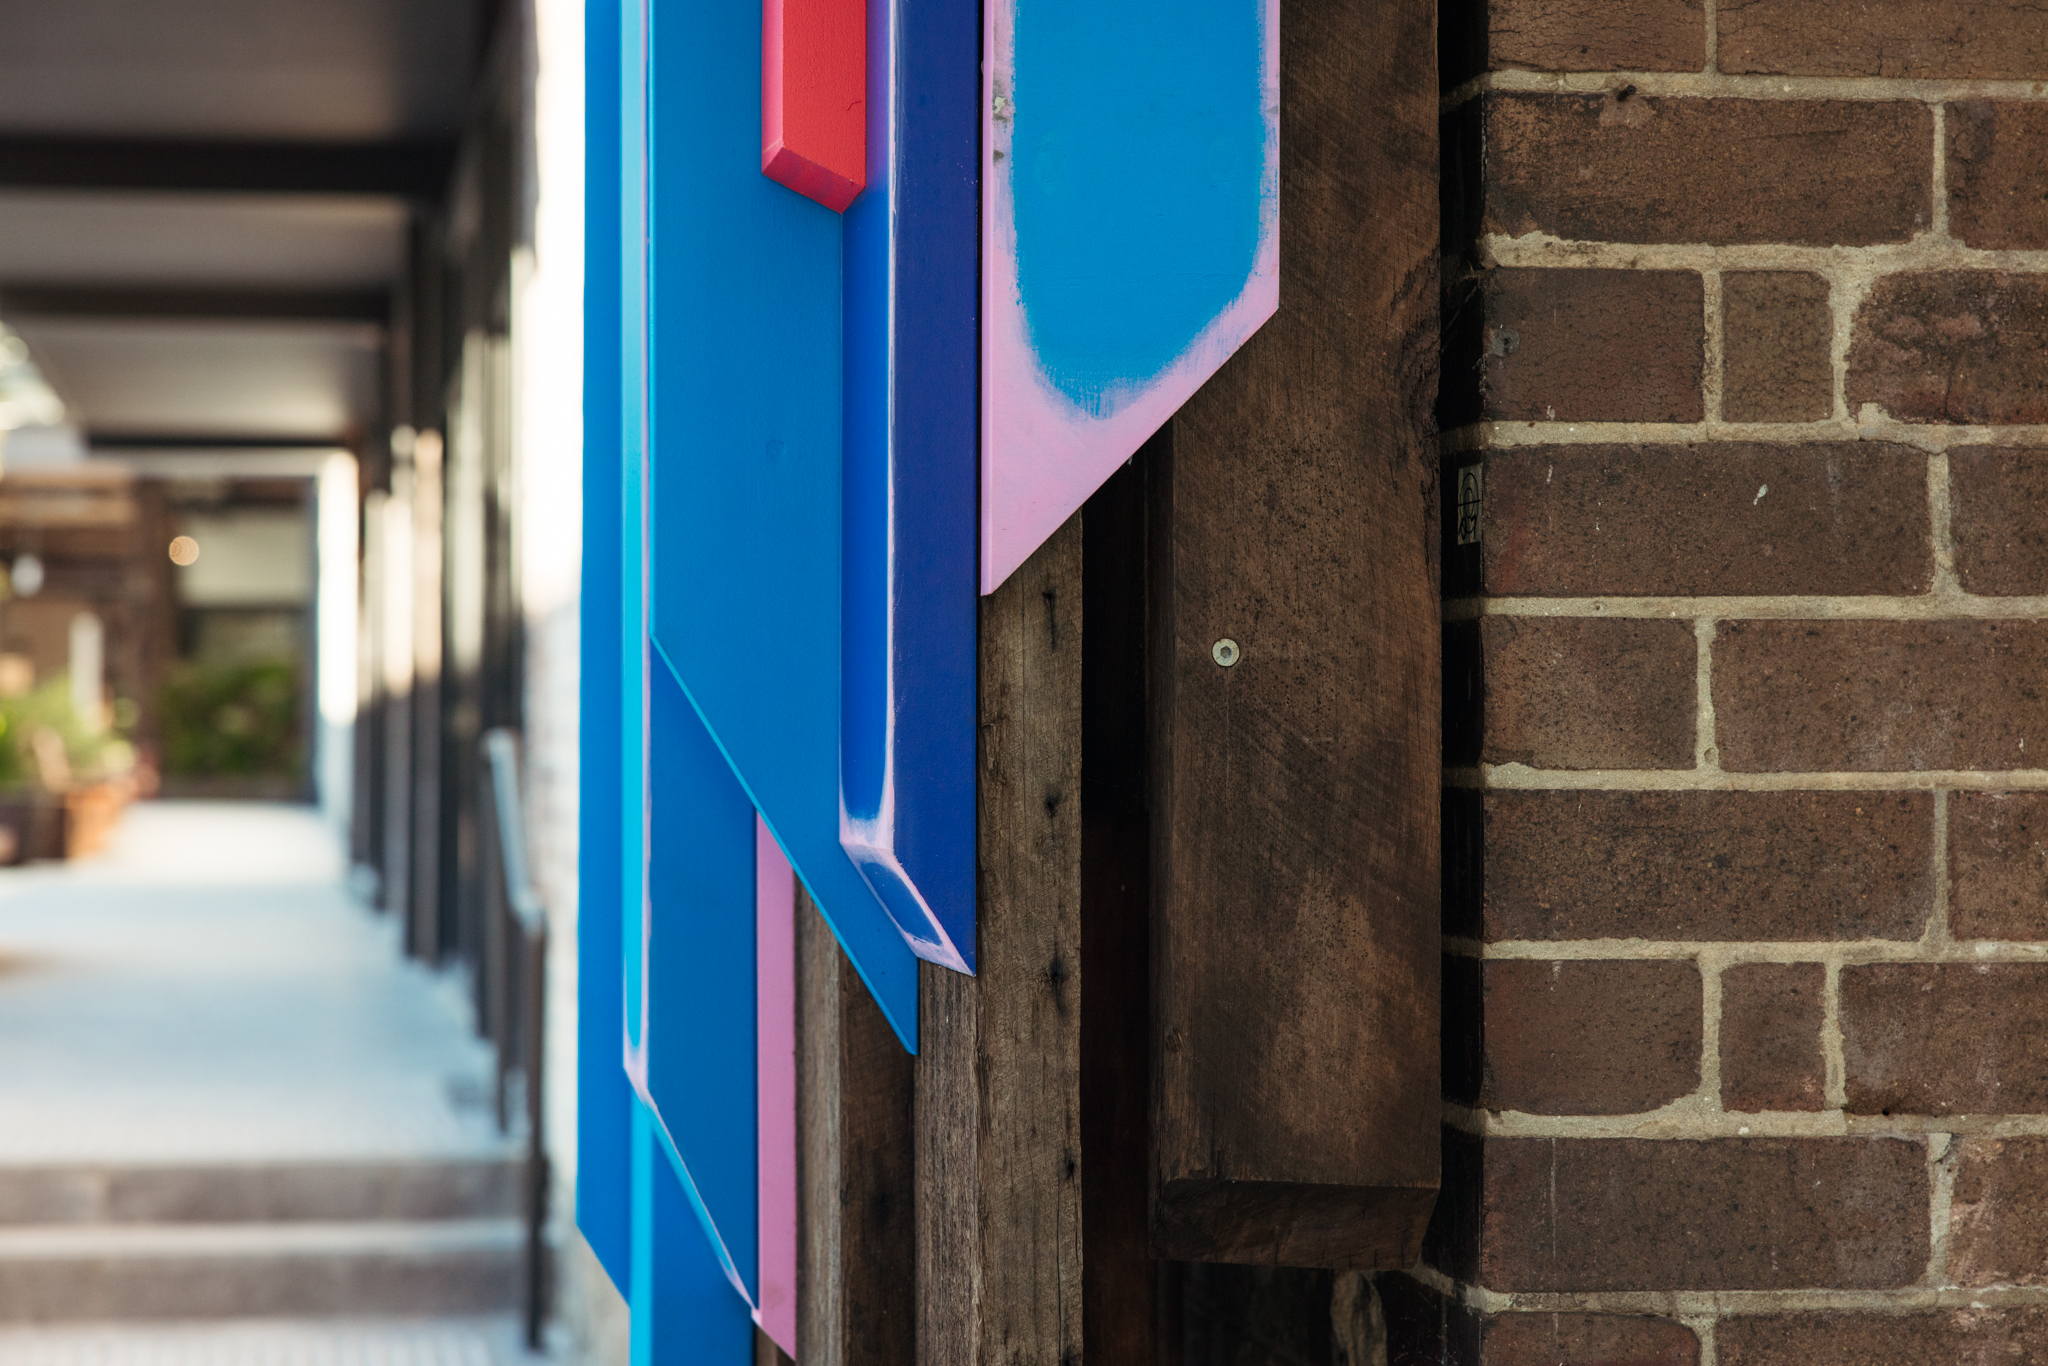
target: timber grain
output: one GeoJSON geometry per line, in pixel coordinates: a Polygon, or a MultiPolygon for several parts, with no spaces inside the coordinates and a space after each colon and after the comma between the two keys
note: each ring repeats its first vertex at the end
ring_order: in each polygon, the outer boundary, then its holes
{"type": "Polygon", "coordinates": [[[978,976],[921,965],[921,1051],[915,1062],[917,1211],[918,1361],[926,1366],[1079,1362],[1082,1348],[1082,1259],[1080,1085],[1082,537],[1078,513],[980,606],[978,976]]]}
{"type": "Polygon", "coordinates": [[[799,1237],[798,1358],[808,1366],[911,1366],[915,1359],[915,1261],[912,1150],[912,1062],[800,884],[798,895],[799,1237]]]}
{"type": "Polygon", "coordinates": [[[1437,387],[1438,213],[1434,7],[1429,0],[1291,0],[1282,6],[1281,289],[1279,312],[1175,417],[1170,477],[1158,492],[1165,562],[1155,565],[1153,1246],[1163,1258],[1361,1269],[1404,1267],[1415,1259],[1438,1181],[1439,671],[1433,406],[1437,387]],[[1242,658],[1225,669],[1211,655],[1218,639],[1235,639],[1242,658]]]}

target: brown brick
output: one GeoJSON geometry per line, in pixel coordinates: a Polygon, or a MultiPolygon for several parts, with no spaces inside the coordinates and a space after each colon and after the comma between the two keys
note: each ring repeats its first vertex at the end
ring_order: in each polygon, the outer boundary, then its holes
{"type": "Polygon", "coordinates": [[[1827,1312],[1726,1317],[1719,1322],[1716,1332],[1719,1366],[2004,1366],[2048,1360],[2048,1313],[2036,1308],[1970,1309],[1929,1313],[1886,1314],[1827,1312]]]}
{"type": "Polygon", "coordinates": [[[1933,563],[1925,454],[1900,445],[1844,442],[1800,445],[1730,443],[1695,446],[1608,445],[1508,447],[1484,455],[1484,527],[1477,551],[1483,563],[1482,592],[1493,596],[1857,594],[1916,594],[1930,587],[1933,563]]]}
{"type": "Polygon", "coordinates": [[[1817,941],[1872,938],[1911,940],[1920,937],[1934,900],[1931,793],[1553,792],[1492,791],[1485,795],[1484,935],[1490,940],[1632,938],[1714,941],[1817,941]]]}
{"type": "Polygon", "coordinates": [[[2048,74],[2048,16],[2034,0],[1855,0],[1723,0],[1718,12],[1718,66],[1723,72],[1837,76],[1870,75],[1908,78],[1948,77],[2018,79],[2048,74]]]}
{"type": "Polygon", "coordinates": [[[1809,272],[1726,272],[1722,278],[1724,354],[1723,418],[1737,422],[1793,422],[1823,420],[1833,414],[1832,320],[1828,281],[1809,272]]]}
{"type": "Polygon", "coordinates": [[[1990,595],[2048,595],[2048,449],[1977,447],[1949,451],[1951,521],[1956,573],[1965,591],[1990,595]]]}
{"type": "Polygon", "coordinates": [[[1892,275],[1879,280],[1856,315],[1846,386],[1850,413],[1871,402],[1896,419],[1909,422],[1977,424],[2048,424],[2048,277],[1979,271],[1949,271],[1892,275]]]}
{"type": "Polygon", "coordinates": [[[1705,24],[1702,0],[1635,0],[1619,8],[1608,0],[1490,0],[1489,13],[1491,69],[1515,68],[1550,71],[1694,71],[1705,63],[1705,24]]]}
{"type": "Polygon", "coordinates": [[[1628,1114],[1650,1111],[1698,1089],[1702,1036],[1702,986],[1697,967],[1690,962],[1530,961],[1493,961],[1485,964],[1485,1086],[1482,1102],[1487,1109],[1545,1114],[1628,1114]]]}
{"type": "Polygon", "coordinates": [[[2048,1107],[2048,964],[2016,963],[1945,964],[1884,963],[1846,966],[1841,971],[1840,1010],[1849,1112],[1941,1116],[1996,1113],[2039,1113],[2048,1107]]]}
{"type": "Polygon", "coordinates": [[[1699,1360],[1699,1341],[1692,1331],[1675,1320],[1643,1316],[1547,1313],[1510,1313],[1488,1319],[1483,1329],[1481,1366],[1622,1366],[1692,1366],[1699,1360]]]}
{"type": "Polygon", "coordinates": [[[1694,762],[1696,695],[1696,640],[1687,621],[1488,617],[1480,625],[1485,657],[1484,758],[1488,763],[1519,763],[1551,769],[1641,768],[1691,768],[1694,762]]]}
{"type": "Polygon", "coordinates": [[[1948,797],[1950,889],[1949,926],[1954,938],[2018,941],[2048,940],[2048,792],[1954,792],[1948,797]]]}
{"type": "Polygon", "coordinates": [[[2030,102],[1965,101],[1946,106],[1947,179],[1950,233],[1970,246],[1988,249],[2040,249],[2048,245],[2048,130],[2048,106],[2030,102]]]}
{"type": "Polygon", "coordinates": [[[1920,1278],[1928,1256],[1928,1179],[1923,1145],[1896,1139],[1748,1139],[1708,1141],[1561,1139],[1488,1139],[1485,1144],[1477,1282],[1494,1291],[1755,1290],[1824,1286],[1846,1289],[1906,1286],[1920,1278]]]}
{"type": "Polygon", "coordinates": [[[1816,1111],[1825,1109],[1825,1064],[1820,1045],[1823,1011],[1824,968],[1819,964],[1737,964],[1722,972],[1720,1041],[1721,1103],[1725,1109],[1747,1112],[1774,1110],[1816,1111]]]}
{"type": "Polygon", "coordinates": [[[1489,419],[1690,422],[1703,418],[1704,311],[1702,278],[1688,271],[1502,269],[1491,273],[1487,284],[1483,412],[1489,419]]]}
{"type": "Polygon", "coordinates": [[[2039,1360],[2048,1347],[2048,1319],[2035,1309],[1971,1309],[1931,1313],[1881,1314],[1825,1312],[1727,1317],[1717,1325],[1718,1356],[1722,1366],[1885,1366],[1973,1366],[2039,1360]]]}
{"type": "Polygon", "coordinates": [[[1908,771],[2036,767],[2048,738],[2048,622],[1999,620],[1905,621],[1736,621],[1720,624],[1714,648],[1713,689],[1718,744],[1723,767],[1732,771],[1908,771]]]}
{"type": "Polygon", "coordinates": [[[1539,231],[1570,240],[1658,243],[1855,245],[1905,241],[1931,223],[1932,110],[1920,102],[1737,100],[1493,93],[1485,98],[1486,231],[1513,236],[1539,231]]]}
{"type": "Polygon", "coordinates": [[[2048,1139],[1959,1138],[1951,1210],[1950,1278],[1954,1284],[1974,1287],[2001,1284],[2048,1285],[2048,1139]]]}

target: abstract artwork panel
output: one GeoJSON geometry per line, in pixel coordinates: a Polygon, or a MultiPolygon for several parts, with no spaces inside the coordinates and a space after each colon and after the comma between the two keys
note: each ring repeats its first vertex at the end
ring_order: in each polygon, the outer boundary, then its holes
{"type": "Polygon", "coordinates": [[[761,169],[770,178],[840,213],[866,183],[864,84],[867,61],[864,0],[762,0],[761,127],[761,169]]]}
{"type": "Polygon", "coordinates": [[[950,0],[868,0],[867,137],[872,149],[869,184],[845,215],[844,543],[840,840],[918,956],[969,972],[974,964],[976,532],[979,25],[974,9],[950,0]]]}
{"type": "Polygon", "coordinates": [[[916,961],[897,926],[841,848],[839,810],[842,421],[841,221],[838,214],[765,178],[760,169],[761,16],[758,8],[722,3],[655,5],[650,33],[650,546],[651,636],[703,723],[906,1046],[916,1041],[916,961]]]}
{"type": "Polygon", "coordinates": [[[649,915],[643,941],[646,1007],[643,1047],[632,1076],[725,1273],[749,1304],[759,1303],[759,1245],[757,1098],[757,911],[755,817],[752,807],[679,687],[663,667],[651,679],[648,756],[650,777],[649,915]]]}
{"type": "Polygon", "coordinates": [[[1278,302],[1278,0],[990,0],[985,6],[981,591],[993,591],[1276,310],[1278,302]]]}

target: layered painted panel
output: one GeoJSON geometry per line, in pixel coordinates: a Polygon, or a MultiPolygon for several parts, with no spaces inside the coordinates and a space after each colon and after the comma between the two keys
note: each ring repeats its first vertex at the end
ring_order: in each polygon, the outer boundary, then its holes
{"type": "Polygon", "coordinates": [[[584,395],[584,522],[581,648],[578,905],[577,1015],[594,1024],[577,1033],[577,1144],[583,1165],[575,1190],[577,1226],[621,1294],[630,1286],[632,1193],[629,1154],[635,1099],[622,1067],[617,1023],[625,1015],[620,950],[622,939],[621,845],[624,839],[620,663],[622,494],[620,448],[622,110],[619,0],[592,0],[587,9],[587,170],[584,395]]]}
{"type": "Polygon", "coordinates": [[[987,0],[985,29],[981,590],[999,585],[1276,310],[1278,302],[1278,0],[987,0]]]}
{"type": "Polygon", "coordinates": [[[768,177],[838,212],[849,205],[866,182],[865,72],[867,64],[864,0],[762,0],[761,169],[768,177]]]}
{"type": "Polygon", "coordinates": [[[841,847],[839,812],[842,389],[841,220],[837,214],[761,175],[759,110],[762,30],[759,11],[746,4],[656,5],[651,30],[649,351],[651,636],[713,740],[907,1047],[916,1040],[916,965],[904,937],[841,847]]]}
{"type": "Polygon", "coordinates": [[[652,671],[648,716],[650,794],[648,912],[642,935],[645,1015],[641,1046],[631,1060],[630,1073],[725,1275],[750,1305],[760,1303],[759,1163],[757,1073],[757,901],[754,811],[723,758],[666,667],[652,671]]]}
{"type": "Polygon", "coordinates": [[[631,1175],[633,1198],[631,1277],[626,1292],[630,1308],[630,1366],[752,1366],[754,1334],[745,1302],[733,1294],[711,1248],[699,1232],[686,1195],[669,1160],[663,1156],[656,1123],[645,1107],[635,1106],[631,1138],[631,1175]]]}
{"type": "Polygon", "coordinates": [[[841,842],[919,956],[962,971],[974,966],[976,531],[979,24],[974,9],[948,0],[868,0],[867,141],[873,149],[869,185],[845,215],[844,553],[841,762],[841,842]]]}

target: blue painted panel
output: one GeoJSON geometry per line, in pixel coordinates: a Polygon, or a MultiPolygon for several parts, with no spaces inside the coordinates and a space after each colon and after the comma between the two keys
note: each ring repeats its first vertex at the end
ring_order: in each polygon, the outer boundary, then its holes
{"type": "Polygon", "coordinates": [[[839,844],[841,461],[841,227],[839,215],[761,176],[759,160],[760,8],[743,0],[660,0],[650,30],[652,566],[653,634],[701,717],[905,1045],[916,1040],[916,963],[908,947],[839,844]]]}
{"type": "Polygon", "coordinates": [[[750,1303],[758,1300],[758,1114],[756,1102],[756,963],[754,811],[668,669],[658,663],[651,679],[649,753],[652,805],[650,876],[651,927],[647,942],[646,1096],[719,1261],[735,1287],[750,1303]]]}
{"type": "Polygon", "coordinates": [[[754,1330],[747,1306],[731,1288],[691,1212],[686,1194],[660,1152],[654,1123],[644,1108],[636,1106],[633,1132],[634,1220],[634,1275],[629,1296],[632,1366],[752,1366],[754,1330]]]}
{"type": "Polygon", "coordinates": [[[845,214],[845,470],[841,767],[842,843],[920,957],[972,972],[974,961],[977,418],[980,25],[976,9],[953,0],[869,0],[868,186],[845,214]]]}
{"type": "Polygon", "coordinates": [[[625,1012],[618,953],[622,935],[619,838],[622,818],[620,695],[620,286],[620,21],[618,0],[590,0],[587,10],[586,140],[587,144],[583,493],[584,499],[580,719],[578,951],[577,1225],[615,1286],[624,1292],[631,1282],[630,1139],[633,1093],[623,1069],[617,1025],[625,1012]]]}

